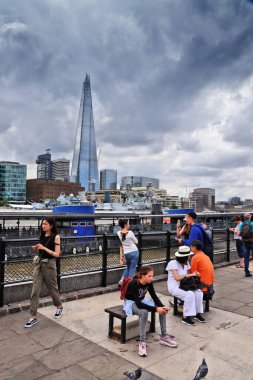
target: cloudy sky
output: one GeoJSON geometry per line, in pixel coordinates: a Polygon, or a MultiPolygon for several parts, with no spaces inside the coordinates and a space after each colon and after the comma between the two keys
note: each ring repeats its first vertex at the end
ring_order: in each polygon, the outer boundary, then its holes
{"type": "Polygon", "coordinates": [[[28,164],[34,163],[37,155],[42,153],[48,148],[52,148],[52,158],[64,157],[72,159],[82,83],[87,72],[91,78],[97,147],[101,149],[99,168],[116,168],[119,175],[138,175],[159,177],[162,188],[166,188],[169,194],[182,196],[196,187],[214,187],[219,201],[235,195],[253,199],[253,126],[253,2],[245,0],[8,0],[1,0],[0,8],[0,160],[13,160],[28,164]]]}

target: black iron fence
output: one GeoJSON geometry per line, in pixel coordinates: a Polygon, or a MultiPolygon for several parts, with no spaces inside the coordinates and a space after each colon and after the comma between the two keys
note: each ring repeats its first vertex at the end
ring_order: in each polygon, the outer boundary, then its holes
{"type": "MultiPolygon", "coordinates": [[[[61,289],[61,279],[67,276],[73,276],[90,273],[101,273],[101,286],[107,287],[107,273],[112,270],[123,268],[119,261],[119,240],[116,234],[105,234],[100,235],[77,237],[62,237],[61,242],[61,256],[56,259],[57,265],[57,276],[59,289],[61,289]]],[[[6,285],[10,286],[15,284],[29,282],[32,280],[33,272],[33,265],[32,260],[34,253],[31,246],[38,242],[36,238],[15,239],[11,239],[1,238],[0,243],[0,308],[4,303],[4,290],[6,285]]],[[[164,231],[162,232],[138,232],[137,235],[140,255],[139,260],[139,264],[145,264],[166,263],[173,258],[178,246],[175,232],[164,231]]],[[[236,258],[233,236],[228,229],[220,229],[218,230],[213,230],[214,254],[214,263],[228,262],[232,259],[236,258]]]]}

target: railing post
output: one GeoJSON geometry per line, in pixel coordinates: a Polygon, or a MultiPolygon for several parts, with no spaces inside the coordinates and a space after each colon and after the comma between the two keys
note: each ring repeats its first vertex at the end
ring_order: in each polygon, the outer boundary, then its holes
{"type": "Polygon", "coordinates": [[[171,243],[171,235],[170,231],[167,231],[166,236],[166,263],[167,265],[170,260],[171,243]]]}
{"type": "Polygon", "coordinates": [[[105,232],[103,235],[102,252],[102,286],[105,287],[107,286],[107,262],[108,246],[108,242],[107,235],[105,232]]]}
{"type": "Polygon", "coordinates": [[[61,258],[60,256],[56,258],[56,266],[57,278],[57,282],[59,293],[61,290],[61,258]]]}
{"type": "Polygon", "coordinates": [[[230,262],[230,232],[228,227],[227,226],[226,232],[227,248],[227,255],[226,253],[227,262],[230,262]]]}
{"type": "Polygon", "coordinates": [[[5,255],[6,245],[6,241],[5,237],[2,237],[0,241],[0,307],[3,307],[4,303],[4,290],[5,272],[5,255]]]}
{"type": "Polygon", "coordinates": [[[138,269],[141,267],[142,263],[142,248],[143,248],[142,244],[143,244],[142,238],[142,234],[139,230],[138,235],[138,243],[139,257],[138,266],[137,270],[138,269]]]}

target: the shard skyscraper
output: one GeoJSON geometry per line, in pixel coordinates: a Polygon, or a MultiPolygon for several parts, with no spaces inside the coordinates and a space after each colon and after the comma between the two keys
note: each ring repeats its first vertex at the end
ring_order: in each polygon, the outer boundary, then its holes
{"type": "Polygon", "coordinates": [[[80,107],[78,120],[76,138],[72,164],[71,179],[74,182],[80,182],[86,191],[90,191],[99,190],[98,166],[96,144],[94,124],[93,113],[90,79],[89,75],[86,74],[85,80],[83,83],[82,93],[80,107]]]}

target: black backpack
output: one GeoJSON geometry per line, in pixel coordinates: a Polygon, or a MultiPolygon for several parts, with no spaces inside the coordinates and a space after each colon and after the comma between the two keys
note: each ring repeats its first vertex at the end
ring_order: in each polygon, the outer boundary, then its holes
{"type": "Polygon", "coordinates": [[[240,237],[241,235],[242,239],[246,241],[249,240],[253,239],[253,234],[251,222],[250,224],[246,222],[243,222],[242,227],[240,233],[240,237]]]}
{"type": "Polygon", "coordinates": [[[203,252],[208,256],[211,258],[212,258],[213,252],[214,251],[213,242],[209,235],[207,233],[204,228],[201,228],[200,226],[196,226],[201,230],[203,237],[203,252]]]}

